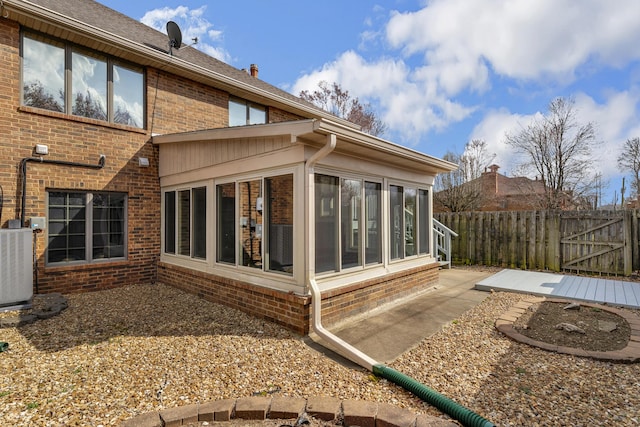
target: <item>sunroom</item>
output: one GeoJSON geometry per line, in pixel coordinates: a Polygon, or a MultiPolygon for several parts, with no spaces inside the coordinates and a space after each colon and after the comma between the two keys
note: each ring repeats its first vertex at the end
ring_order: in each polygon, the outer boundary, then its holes
{"type": "Polygon", "coordinates": [[[398,298],[406,297],[437,282],[437,263],[433,253],[431,189],[436,174],[454,169],[453,164],[391,143],[326,119],[310,119],[296,121],[224,128],[154,136],[153,143],[159,146],[159,171],[162,196],[162,235],[158,280],[187,290],[286,326],[301,333],[308,333],[311,280],[322,291],[323,316],[328,324],[398,298]]]}

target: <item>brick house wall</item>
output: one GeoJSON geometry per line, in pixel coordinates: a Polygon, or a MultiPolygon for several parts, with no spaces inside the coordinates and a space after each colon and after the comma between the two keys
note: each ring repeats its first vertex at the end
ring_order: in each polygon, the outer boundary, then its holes
{"type": "MultiPolygon", "coordinates": [[[[469,185],[478,186],[481,197],[478,207],[473,210],[477,211],[514,211],[533,210],[540,209],[543,204],[545,194],[544,187],[542,182],[524,177],[508,177],[497,172],[499,166],[491,165],[488,171],[483,172],[481,176],[470,182],[461,184],[463,186],[469,185]]],[[[434,197],[434,212],[446,212],[449,210],[439,202],[437,197],[434,197]]]]}
{"type": "MultiPolygon", "coordinates": [[[[0,20],[0,56],[3,66],[0,81],[3,85],[0,106],[0,182],[3,196],[3,204],[0,227],[7,228],[9,220],[21,218],[21,183],[19,167],[21,160],[32,156],[35,144],[46,144],[49,148],[48,159],[91,164],[97,164],[102,153],[106,156],[105,168],[97,170],[31,162],[27,163],[27,182],[25,219],[35,216],[47,216],[46,195],[47,190],[111,191],[127,193],[128,197],[128,235],[127,260],[71,266],[45,266],[45,236],[41,233],[37,238],[38,293],[57,292],[67,293],[106,289],[134,283],[154,283],[157,279],[157,264],[160,252],[160,189],[158,175],[158,147],[153,146],[150,140],[151,133],[168,133],[224,127],[228,124],[228,93],[181,77],[151,68],[146,68],[146,130],[21,105],[20,28],[18,24],[9,20],[0,20]],[[144,168],[138,167],[138,157],[147,157],[151,166],[144,168]]],[[[270,121],[294,120],[300,117],[272,107],[269,111],[270,121]]]]}
{"type": "MultiPolygon", "coordinates": [[[[0,227],[7,228],[9,220],[21,217],[21,182],[19,166],[22,159],[32,157],[35,144],[46,144],[49,148],[48,159],[98,165],[100,155],[107,156],[103,169],[91,169],[31,162],[27,163],[27,181],[25,219],[34,216],[47,217],[47,190],[111,191],[127,193],[127,259],[78,265],[45,266],[46,232],[36,236],[38,293],[56,292],[67,293],[101,290],[132,284],[147,284],[159,281],[269,320],[302,334],[309,332],[310,298],[220,277],[161,262],[160,221],[161,193],[158,170],[159,148],[151,143],[151,134],[164,134],[227,127],[229,93],[152,67],[145,70],[146,96],[145,128],[141,129],[29,107],[21,106],[20,26],[12,21],[3,18],[0,22],[0,57],[3,68],[0,79],[3,88],[0,99],[0,182],[3,198],[0,227]],[[139,167],[138,157],[149,158],[149,167],[139,167]]],[[[366,311],[381,304],[426,288],[437,282],[437,263],[358,283],[323,294],[324,323],[329,325],[349,316],[366,311]]],[[[302,119],[298,115],[268,106],[268,121],[272,123],[302,119]]],[[[276,219],[284,224],[291,223],[290,206],[282,206],[283,213],[275,212],[276,219]]]]}

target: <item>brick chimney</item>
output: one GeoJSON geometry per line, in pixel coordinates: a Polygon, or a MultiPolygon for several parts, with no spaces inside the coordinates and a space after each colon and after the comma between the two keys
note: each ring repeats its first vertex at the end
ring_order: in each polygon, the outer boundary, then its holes
{"type": "Polygon", "coordinates": [[[253,77],[258,78],[258,66],[255,64],[251,64],[250,67],[250,75],[253,77]]]}

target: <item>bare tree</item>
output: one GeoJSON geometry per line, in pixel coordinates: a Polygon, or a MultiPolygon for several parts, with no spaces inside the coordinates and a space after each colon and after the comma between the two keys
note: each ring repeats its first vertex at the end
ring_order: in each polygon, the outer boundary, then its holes
{"type": "Polygon", "coordinates": [[[58,95],[60,99],[57,99],[51,94],[46,91],[44,86],[39,80],[23,86],[24,104],[30,106],[61,112],[64,112],[64,95],[61,91],[58,95]]]}
{"type": "Polygon", "coordinates": [[[640,138],[636,137],[626,141],[620,154],[617,159],[618,165],[622,170],[632,172],[631,193],[631,197],[638,197],[640,194],[640,138]]]}
{"type": "Polygon", "coordinates": [[[532,121],[527,127],[523,127],[517,134],[506,134],[506,143],[523,156],[522,170],[540,177],[544,185],[545,193],[542,207],[546,209],[560,209],[572,204],[576,200],[581,200],[583,195],[591,190],[590,186],[593,181],[589,175],[590,167],[592,166],[591,151],[595,141],[595,129],[591,122],[581,125],[576,121],[575,100],[559,97],[550,102],[547,114],[532,121]]]}
{"type": "Polygon", "coordinates": [[[318,82],[318,89],[312,92],[305,90],[300,92],[299,96],[303,99],[334,115],[360,125],[363,132],[376,136],[381,136],[386,132],[387,126],[375,113],[372,109],[370,104],[362,104],[357,97],[352,97],[347,90],[343,90],[341,86],[335,82],[331,84],[325,81],[318,82]]]}
{"type": "Polygon", "coordinates": [[[460,159],[460,164],[465,173],[465,178],[466,182],[479,178],[486,169],[496,157],[495,153],[491,154],[489,153],[486,141],[479,139],[473,139],[466,144],[464,152],[460,159]]]}
{"type": "Polygon", "coordinates": [[[88,90],[85,96],[80,92],[77,93],[72,108],[72,114],[100,120],[107,120],[107,114],[105,109],[97,100],[92,97],[90,92],[88,90]]]}
{"type": "Polygon", "coordinates": [[[484,170],[496,155],[488,155],[486,142],[482,140],[473,140],[466,144],[464,155],[458,155],[449,151],[444,155],[443,159],[458,164],[458,169],[451,172],[437,175],[434,188],[434,201],[449,211],[454,212],[473,211],[479,209],[484,200],[484,196],[480,178],[484,170]]]}

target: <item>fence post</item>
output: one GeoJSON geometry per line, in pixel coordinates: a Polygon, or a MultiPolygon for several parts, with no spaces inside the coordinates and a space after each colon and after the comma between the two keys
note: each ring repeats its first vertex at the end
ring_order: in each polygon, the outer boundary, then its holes
{"type": "Polygon", "coordinates": [[[630,242],[632,247],[631,249],[632,259],[632,270],[640,270],[640,232],[638,219],[640,215],[640,210],[634,209],[631,215],[631,227],[632,233],[630,242]]]}
{"type": "Polygon", "coordinates": [[[552,211],[550,214],[547,221],[549,228],[548,240],[549,258],[549,269],[553,271],[560,271],[561,269],[562,258],[561,253],[561,237],[560,233],[561,221],[561,212],[557,211],[552,211]]]}
{"type": "Polygon", "coordinates": [[[631,210],[623,210],[623,238],[624,242],[623,253],[624,265],[623,267],[625,276],[630,276],[633,271],[633,261],[632,254],[633,250],[634,240],[632,233],[632,223],[633,217],[635,212],[631,210]]]}

